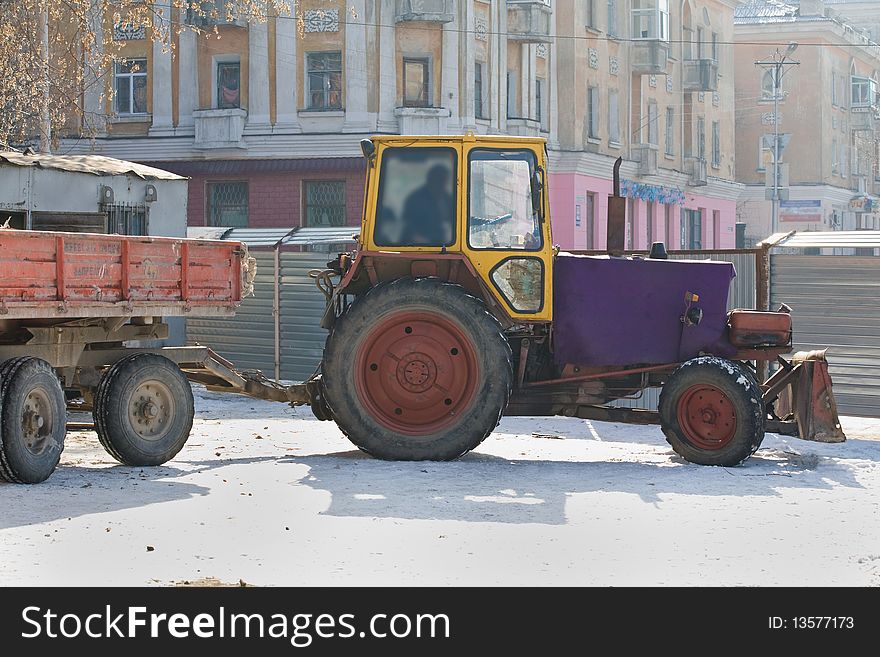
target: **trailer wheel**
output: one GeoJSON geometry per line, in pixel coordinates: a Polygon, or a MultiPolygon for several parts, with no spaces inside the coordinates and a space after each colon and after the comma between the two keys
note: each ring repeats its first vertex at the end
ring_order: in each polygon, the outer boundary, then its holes
{"type": "Polygon", "coordinates": [[[12,482],[33,484],[45,481],[57,467],[63,449],[66,430],[66,409],[65,396],[60,382],[53,369],[47,362],[37,358],[23,357],[6,361],[0,369],[0,477],[12,482]]]}
{"type": "Polygon", "coordinates": [[[122,463],[134,466],[151,466],[163,464],[175,456],[184,446],[192,427],[194,408],[192,390],[188,380],[176,364],[163,356],[139,353],[121,359],[104,374],[96,392],[93,415],[99,440],[109,454],[122,463]]]}
{"type": "Polygon", "coordinates": [[[676,370],[661,390],[659,408],[662,429],[669,443],[676,452],[690,462],[706,465],[734,466],[745,460],[757,450],[763,440],[765,429],[765,414],[761,390],[753,375],[744,372],[739,364],[717,357],[705,356],[686,361],[676,370]]]}
{"type": "Polygon", "coordinates": [[[497,425],[510,396],[513,376],[510,347],[497,320],[488,312],[483,303],[460,287],[434,278],[415,279],[405,278],[378,286],[356,301],[336,322],[326,343],[323,380],[327,402],[340,429],[361,449],[379,458],[397,460],[447,460],[457,458],[481,443],[497,425]]]}

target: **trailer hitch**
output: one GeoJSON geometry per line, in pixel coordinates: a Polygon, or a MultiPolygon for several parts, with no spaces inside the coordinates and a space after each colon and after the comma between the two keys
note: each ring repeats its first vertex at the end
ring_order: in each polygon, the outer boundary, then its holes
{"type": "Polygon", "coordinates": [[[836,443],[845,441],[845,435],[841,427],[826,358],[826,349],[795,353],[788,361],[781,357],[776,358],[780,367],[763,385],[763,399],[770,417],[767,423],[767,431],[796,436],[802,439],[821,442],[836,443]]]}

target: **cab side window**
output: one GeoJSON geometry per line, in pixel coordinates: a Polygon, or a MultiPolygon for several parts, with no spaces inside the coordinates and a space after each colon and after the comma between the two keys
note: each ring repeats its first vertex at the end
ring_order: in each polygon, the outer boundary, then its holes
{"type": "Polygon", "coordinates": [[[488,149],[473,149],[469,157],[469,194],[468,243],[472,249],[491,249],[537,251],[543,247],[539,215],[533,205],[533,176],[536,167],[534,154],[526,150],[511,151],[488,149]]]}
{"type": "Polygon", "coordinates": [[[385,247],[418,246],[451,246],[455,240],[455,228],[457,189],[456,154],[454,149],[443,147],[393,147],[383,150],[375,221],[374,240],[376,245],[385,247]]]}

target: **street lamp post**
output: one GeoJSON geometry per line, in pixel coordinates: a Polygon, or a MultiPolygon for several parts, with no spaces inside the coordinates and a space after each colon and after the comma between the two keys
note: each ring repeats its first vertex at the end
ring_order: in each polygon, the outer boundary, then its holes
{"type": "Polygon", "coordinates": [[[765,70],[772,72],[774,109],[773,114],[774,135],[773,152],[773,181],[771,215],[771,234],[778,232],[780,191],[779,109],[779,102],[781,95],[781,81],[787,66],[796,66],[800,63],[789,59],[799,45],[795,42],[791,42],[783,54],[777,48],[771,60],[758,61],[754,63],[765,70]]]}

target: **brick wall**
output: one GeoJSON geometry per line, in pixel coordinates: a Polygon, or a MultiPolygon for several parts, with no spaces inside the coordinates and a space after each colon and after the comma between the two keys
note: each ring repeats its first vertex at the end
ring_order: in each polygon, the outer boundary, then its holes
{"type": "Polygon", "coordinates": [[[301,225],[302,204],[301,195],[304,180],[344,180],[346,184],[346,209],[347,225],[360,225],[364,185],[364,177],[362,172],[342,172],[330,170],[326,172],[312,171],[305,173],[277,172],[270,173],[254,172],[226,174],[190,174],[188,216],[188,226],[204,226],[207,221],[207,206],[206,189],[209,182],[221,182],[244,181],[248,183],[249,203],[249,227],[255,228],[276,227],[292,227],[301,225]]]}

